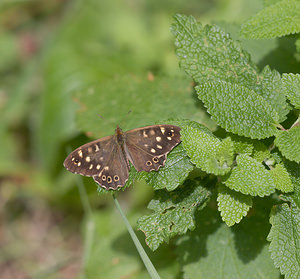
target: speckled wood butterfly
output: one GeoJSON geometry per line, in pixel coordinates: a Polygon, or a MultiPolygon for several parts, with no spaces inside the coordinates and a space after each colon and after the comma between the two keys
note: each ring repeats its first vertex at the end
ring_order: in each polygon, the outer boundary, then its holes
{"type": "Polygon", "coordinates": [[[128,179],[130,166],[129,160],[137,171],[144,171],[149,172],[153,170],[157,171],[165,163],[167,154],[180,142],[180,127],[172,125],[154,125],[135,129],[124,132],[117,126],[114,135],[105,137],[88,143],[78,148],[68,155],[64,162],[65,168],[71,172],[80,174],[84,176],[92,176],[96,183],[106,189],[116,189],[123,186],[128,179]]]}

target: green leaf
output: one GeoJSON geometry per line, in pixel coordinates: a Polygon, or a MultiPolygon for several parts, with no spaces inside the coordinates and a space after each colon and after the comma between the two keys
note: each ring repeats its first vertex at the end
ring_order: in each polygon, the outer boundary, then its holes
{"type": "Polygon", "coordinates": [[[205,205],[211,193],[198,182],[194,181],[189,181],[184,184],[184,187],[178,188],[175,191],[169,192],[162,190],[156,191],[154,199],[149,203],[148,208],[155,212],[152,214],[141,217],[138,221],[138,229],[144,232],[146,237],[146,243],[152,250],[156,250],[162,242],[169,242],[170,238],[178,234],[180,235],[184,234],[189,230],[193,230],[195,227],[194,213],[197,208],[205,205]]]}
{"type": "Polygon", "coordinates": [[[243,136],[259,139],[269,137],[275,134],[277,130],[275,126],[278,122],[278,116],[276,112],[260,95],[245,87],[237,84],[233,84],[223,81],[219,82],[207,82],[196,87],[199,98],[203,101],[208,109],[208,111],[216,122],[227,131],[243,136]]]}
{"type": "Polygon", "coordinates": [[[283,87],[285,91],[285,93],[287,97],[295,108],[300,109],[300,75],[298,74],[291,74],[293,73],[285,74],[285,72],[282,76],[283,87]]]}
{"type": "Polygon", "coordinates": [[[271,70],[267,64],[261,73],[259,78],[262,79],[260,86],[254,90],[256,92],[261,95],[274,110],[278,113],[279,117],[279,122],[283,122],[286,118],[286,116],[290,109],[287,103],[285,94],[282,94],[283,88],[282,90],[283,84],[281,78],[281,76],[279,72],[275,70],[271,70]]]}
{"type": "Polygon", "coordinates": [[[275,144],[279,149],[283,155],[285,157],[290,160],[294,161],[298,163],[300,162],[300,126],[296,126],[286,131],[278,131],[277,135],[275,139],[275,144]]]}
{"type": "Polygon", "coordinates": [[[264,197],[263,196],[269,195],[275,191],[275,185],[274,180],[270,172],[266,170],[264,166],[255,159],[245,154],[237,155],[237,167],[234,168],[228,179],[224,182],[226,186],[234,190],[248,195],[264,197]]]}
{"type": "Polygon", "coordinates": [[[146,75],[119,75],[112,79],[102,82],[83,90],[79,91],[76,95],[81,105],[80,113],[77,116],[77,123],[80,129],[90,133],[99,137],[111,134],[113,128],[119,125],[125,130],[151,125],[159,121],[173,117],[175,115],[179,117],[184,116],[192,119],[200,117],[200,119],[202,114],[190,93],[192,87],[187,85],[190,81],[185,77],[153,77],[155,80],[149,80],[146,75]],[[100,120],[99,114],[106,119],[104,121],[100,120]],[[129,110],[133,112],[127,116],[129,110]],[[122,122],[126,117],[126,121],[122,122]]]}
{"type": "Polygon", "coordinates": [[[231,134],[229,135],[233,144],[235,154],[246,154],[251,155],[253,150],[253,140],[250,139],[245,137],[240,136],[233,134],[229,133],[231,134]]]}
{"type": "Polygon", "coordinates": [[[231,142],[229,138],[222,141],[217,138],[204,130],[191,127],[186,127],[181,130],[181,137],[183,146],[191,160],[197,167],[209,173],[212,173],[218,175],[222,175],[230,171],[230,165],[232,164],[233,156],[233,147],[231,142]]]}
{"type": "Polygon", "coordinates": [[[292,182],[294,190],[294,193],[292,194],[287,194],[284,196],[288,196],[292,195],[293,199],[299,209],[300,207],[300,171],[299,164],[296,163],[291,161],[285,160],[284,163],[284,165],[288,172],[292,182]]]}
{"type": "Polygon", "coordinates": [[[288,172],[287,171],[283,165],[279,164],[277,164],[274,169],[273,169],[270,171],[273,176],[275,184],[277,189],[283,192],[290,192],[294,190],[291,179],[288,172]]]}
{"type": "Polygon", "coordinates": [[[168,154],[166,162],[164,166],[157,171],[147,172],[142,172],[138,175],[138,179],[144,178],[143,179],[156,190],[166,188],[166,190],[171,191],[175,189],[181,184],[182,184],[189,174],[194,168],[181,144],[176,147],[168,154]]]}
{"type": "Polygon", "coordinates": [[[233,82],[248,82],[244,77],[252,78],[254,81],[254,76],[256,76],[256,66],[250,62],[249,54],[242,50],[240,44],[230,38],[230,36],[217,26],[213,25],[207,25],[203,27],[201,24],[196,21],[194,17],[177,14],[174,18],[175,20],[171,27],[172,32],[175,37],[176,54],[180,61],[180,67],[188,73],[197,82],[201,83],[206,81],[218,79],[233,82]]]}
{"type": "Polygon", "coordinates": [[[272,226],[271,230],[268,236],[268,240],[271,241],[269,249],[272,258],[276,267],[280,268],[281,273],[288,279],[296,279],[300,277],[300,209],[298,205],[290,198],[290,204],[285,203],[281,205],[275,206],[272,211],[270,219],[272,226]]]}
{"type": "Polygon", "coordinates": [[[222,221],[216,210],[209,206],[196,214],[197,226],[195,230],[179,238],[177,242],[178,246],[176,250],[178,260],[182,267],[183,274],[183,278],[212,279],[228,278],[233,279],[270,279],[279,278],[279,272],[274,266],[269,254],[267,242],[265,240],[269,230],[268,221],[268,213],[265,209],[267,204],[263,204],[263,210],[258,210],[257,206],[254,210],[258,213],[243,219],[239,225],[229,228],[222,221]]]}
{"type": "Polygon", "coordinates": [[[223,165],[225,164],[229,166],[231,166],[233,162],[233,158],[234,150],[233,144],[230,137],[227,137],[221,141],[221,143],[216,153],[216,157],[218,158],[219,164],[219,165],[223,165]]]}
{"type": "Polygon", "coordinates": [[[248,38],[270,38],[279,37],[300,32],[300,2],[296,0],[283,0],[265,8],[259,12],[253,17],[246,22],[246,23],[242,25],[241,34],[248,38]]]}
{"type": "Polygon", "coordinates": [[[182,128],[182,129],[186,127],[192,127],[198,129],[199,129],[209,135],[213,135],[212,131],[207,127],[202,124],[198,123],[200,122],[193,121],[186,119],[175,119],[168,121],[165,121],[165,124],[177,125],[178,126],[182,128]]]}
{"type": "MultiPolygon", "coordinates": [[[[284,96],[281,91],[281,82],[280,75],[276,70],[271,71],[267,65],[260,75],[256,66],[251,62],[249,54],[242,49],[240,43],[230,38],[230,36],[217,26],[207,25],[204,27],[193,18],[181,15],[176,15],[174,24],[172,25],[172,29],[175,39],[176,53],[180,61],[180,67],[184,70],[197,82],[201,84],[211,81],[224,82],[238,86],[238,94],[241,88],[248,88],[243,90],[252,91],[264,98],[267,103],[279,114],[274,118],[275,123],[284,121],[289,110],[284,96]]],[[[254,106],[255,104],[245,101],[240,106],[254,106]]]]}
{"type": "Polygon", "coordinates": [[[270,152],[267,146],[265,145],[260,141],[255,141],[253,142],[254,148],[252,156],[255,159],[259,162],[261,162],[265,161],[265,160],[270,158],[271,156],[270,152]]]}
{"type": "Polygon", "coordinates": [[[241,221],[243,217],[247,215],[247,213],[252,206],[252,196],[247,196],[241,193],[232,190],[222,185],[218,189],[218,199],[217,197],[218,205],[218,209],[221,213],[222,219],[229,227],[241,221]]]}

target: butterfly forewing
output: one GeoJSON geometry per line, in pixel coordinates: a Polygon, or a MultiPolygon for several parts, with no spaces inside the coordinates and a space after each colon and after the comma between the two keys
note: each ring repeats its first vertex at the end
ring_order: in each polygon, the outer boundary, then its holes
{"type": "Polygon", "coordinates": [[[108,136],[101,139],[90,142],[81,146],[72,152],[68,155],[64,162],[64,167],[71,172],[79,174],[86,176],[93,176],[99,174],[103,168],[105,159],[109,154],[111,149],[112,141],[112,136],[108,136]]]}
{"type": "Polygon", "coordinates": [[[180,141],[180,128],[176,126],[172,125],[154,125],[128,131],[125,134],[125,150],[128,158],[134,166],[138,171],[146,171],[157,170],[164,165],[166,158],[166,154],[170,152],[180,141]]]}

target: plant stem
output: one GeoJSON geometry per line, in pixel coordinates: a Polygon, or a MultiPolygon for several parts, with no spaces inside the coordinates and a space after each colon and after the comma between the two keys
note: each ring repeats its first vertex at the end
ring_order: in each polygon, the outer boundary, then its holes
{"type": "Polygon", "coordinates": [[[119,203],[114,194],[112,195],[117,208],[119,211],[121,215],[129,233],[135,245],[146,268],[152,279],[160,279],[160,277],[152,263],[142,246],[137,237],[134,231],[126,217],[121,208],[119,203]]]}

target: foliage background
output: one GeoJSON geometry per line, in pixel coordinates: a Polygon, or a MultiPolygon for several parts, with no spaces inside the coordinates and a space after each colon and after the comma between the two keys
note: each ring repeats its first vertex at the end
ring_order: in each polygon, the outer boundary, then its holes
{"type": "MultiPolygon", "coordinates": [[[[69,149],[77,147],[91,138],[112,134],[116,125],[120,124],[125,130],[149,124],[171,117],[189,118],[200,122],[214,130],[215,125],[204,111],[201,103],[194,92],[192,80],[179,70],[178,61],[175,55],[170,27],[174,13],[191,14],[203,23],[218,21],[235,39],[241,23],[263,7],[262,1],[209,0],[195,1],[158,1],[38,0],[8,1],[0,1],[0,179],[0,269],[2,278],[72,278],[77,277],[88,278],[148,278],[143,266],[109,195],[97,195],[95,186],[91,179],[80,179],[69,173],[61,165],[69,149]],[[85,109],[94,101],[93,94],[97,94],[98,101],[91,110],[85,109]],[[84,104],[77,100],[84,95],[84,104]]],[[[242,40],[243,47],[251,54],[253,60],[261,69],[267,64],[281,72],[299,72],[299,63],[294,63],[292,38],[258,41],[242,40]]],[[[162,278],[181,278],[178,259],[182,264],[186,261],[181,250],[185,239],[181,239],[175,253],[172,245],[163,245],[154,253],[146,249],[162,278]]],[[[144,213],[148,212],[146,207],[154,192],[150,186],[141,183],[119,194],[120,202],[132,224],[144,213]]],[[[206,213],[212,221],[219,217],[208,209],[206,213]]],[[[218,231],[212,222],[208,221],[208,230],[218,231]]],[[[185,272],[193,272],[193,262],[185,272]]],[[[140,239],[143,243],[144,236],[139,232],[140,239]]],[[[228,229],[228,240],[232,237],[228,229]]],[[[267,232],[270,228],[262,228],[267,232]]],[[[209,261],[203,270],[209,266],[209,261]]]]}

